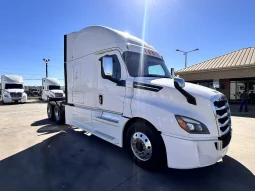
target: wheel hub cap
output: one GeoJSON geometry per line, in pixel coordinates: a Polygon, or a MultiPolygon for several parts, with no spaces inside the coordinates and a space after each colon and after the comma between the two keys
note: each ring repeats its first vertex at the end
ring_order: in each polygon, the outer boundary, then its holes
{"type": "Polygon", "coordinates": [[[131,138],[131,147],[134,154],[137,158],[143,161],[146,161],[150,159],[152,155],[152,147],[151,143],[149,139],[145,134],[140,132],[135,132],[131,138]]]}
{"type": "Polygon", "coordinates": [[[51,116],[51,110],[49,106],[48,111],[48,116],[51,116]]]}
{"type": "Polygon", "coordinates": [[[55,112],[55,117],[58,121],[59,117],[59,111],[57,109],[55,112]]]}
{"type": "Polygon", "coordinates": [[[139,152],[142,152],[143,150],[143,144],[139,142],[137,142],[136,145],[136,147],[139,152]]]}

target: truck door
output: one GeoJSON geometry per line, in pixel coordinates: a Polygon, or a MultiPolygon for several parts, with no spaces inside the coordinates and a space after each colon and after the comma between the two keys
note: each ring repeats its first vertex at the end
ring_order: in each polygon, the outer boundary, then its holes
{"type": "Polygon", "coordinates": [[[43,100],[47,100],[48,94],[47,88],[47,84],[45,79],[42,79],[42,88],[41,97],[43,100]]]}
{"type": "Polygon", "coordinates": [[[119,121],[123,113],[123,109],[125,97],[126,88],[125,87],[125,81],[127,78],[127,71],[123,60],[118,50],[99,55],[96,62],[98,68],[97,72],[98,88],[98,92],[95,101],[96,108],[92,114],[93,118],[94,133],[106,140],[117,143],[119,139],[121,128],[116,128],[116,126],[119,126],[119,121]]]}
{"type": "Polygon", "coordinates": [[[90,132],[93,130],[92,117],[92,112],[94,107],[95,107],[94,103],[95,97],[97,94],[97,84],[95,83],[97,80],[95,67],[96,67],[95,59],[95,55],[89,55],[82,58],[78,59],[73,62],[72,71],[73,69],[73,75],[71,90],[72,88],[72,102],[75,106],[72,110],[72,121],[74,125],[85,130],[86,131],[90,132]]]}

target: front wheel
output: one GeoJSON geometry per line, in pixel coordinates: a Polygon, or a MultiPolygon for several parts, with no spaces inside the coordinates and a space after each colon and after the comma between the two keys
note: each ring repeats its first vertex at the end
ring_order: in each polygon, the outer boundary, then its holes
{"type": "Polygon", "coordinates": [[[132,124],[128,129],[126,133],[125,144],[125,146],[136,164],[143,168],[150,169],[157,169],[162,168],[166,166],[166,157],[165,146],[161,136],[159,132],[150,124],[146,122],[142,121],[138,121],[138,122],[132,124]]]}

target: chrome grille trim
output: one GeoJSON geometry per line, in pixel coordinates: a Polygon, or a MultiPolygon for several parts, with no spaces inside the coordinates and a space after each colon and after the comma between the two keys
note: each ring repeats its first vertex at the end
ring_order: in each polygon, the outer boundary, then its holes
{"type": "Polygon", "coordinates": [[[218,128],[219,136],[225,135],[231,128],[231,117],[230,119],[231,114],[229,105],[227,100],[225,96],[221,94],[219,95],[217,95],[211,99],[211,104],[214,112],[216,123],[218,128]],[[226,121],[223,119],[226,118],[226,121]]]}
{"type": "Polygon", "coordinates": [[[223,123],[224,124],[219,123],[219,126],[220,128],[226,126],[230,121],[230,119],[226,119],[228,120],[223,123]]]}
{"type": "Polygon", "coordinates": [[[220,107],[214,106],[216,111],[220,110],[227,109],[229,108],[229,104],[227,102],[227,104],[219,108],[220,107]]]}
{"type": "Polygon", "coordinates": [[[223,116],[217,115],[218,120],[219,119],[222,119],[228,116],[229,114],[229,112],[227,112],[222,115],[223,116]]]}

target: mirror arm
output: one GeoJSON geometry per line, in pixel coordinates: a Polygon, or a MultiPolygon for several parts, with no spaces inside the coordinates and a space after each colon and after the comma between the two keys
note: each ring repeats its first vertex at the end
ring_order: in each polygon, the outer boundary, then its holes
{"type": "Polygon", "coordinates": [[[121,86],[125,87],[126,85],[126,81],[124,80],[119,80],[117,84],[117,86],[121,86]]]}
{"type": "Polygon", "coordinates": [[[196,98],[194,97],[182,88],[181,88],[177,82],[174,82],[174,85],[177,90],[185,97],[186,97],[188,103],[192,104],[193,105],[197,105],[196,100],[196,98]]]}
{"type": "Polygon", "coordinates": [[[100,58],[99,57],[99,61],[101,62],[102,65],[102,62],[103,57],[111,57],[109,56],[111,55],[106,54],[108,55],[104,55],[104,56],[100,58]]]}
{"type": "Polygon", "coordinates": [[[126,85],[126,81],[124,80],[119,80],[109,77],[106,76],[105,79],[107,79],[115,83],[116,83],[117,86],[121,86],[125,87],[126,85]]]}

